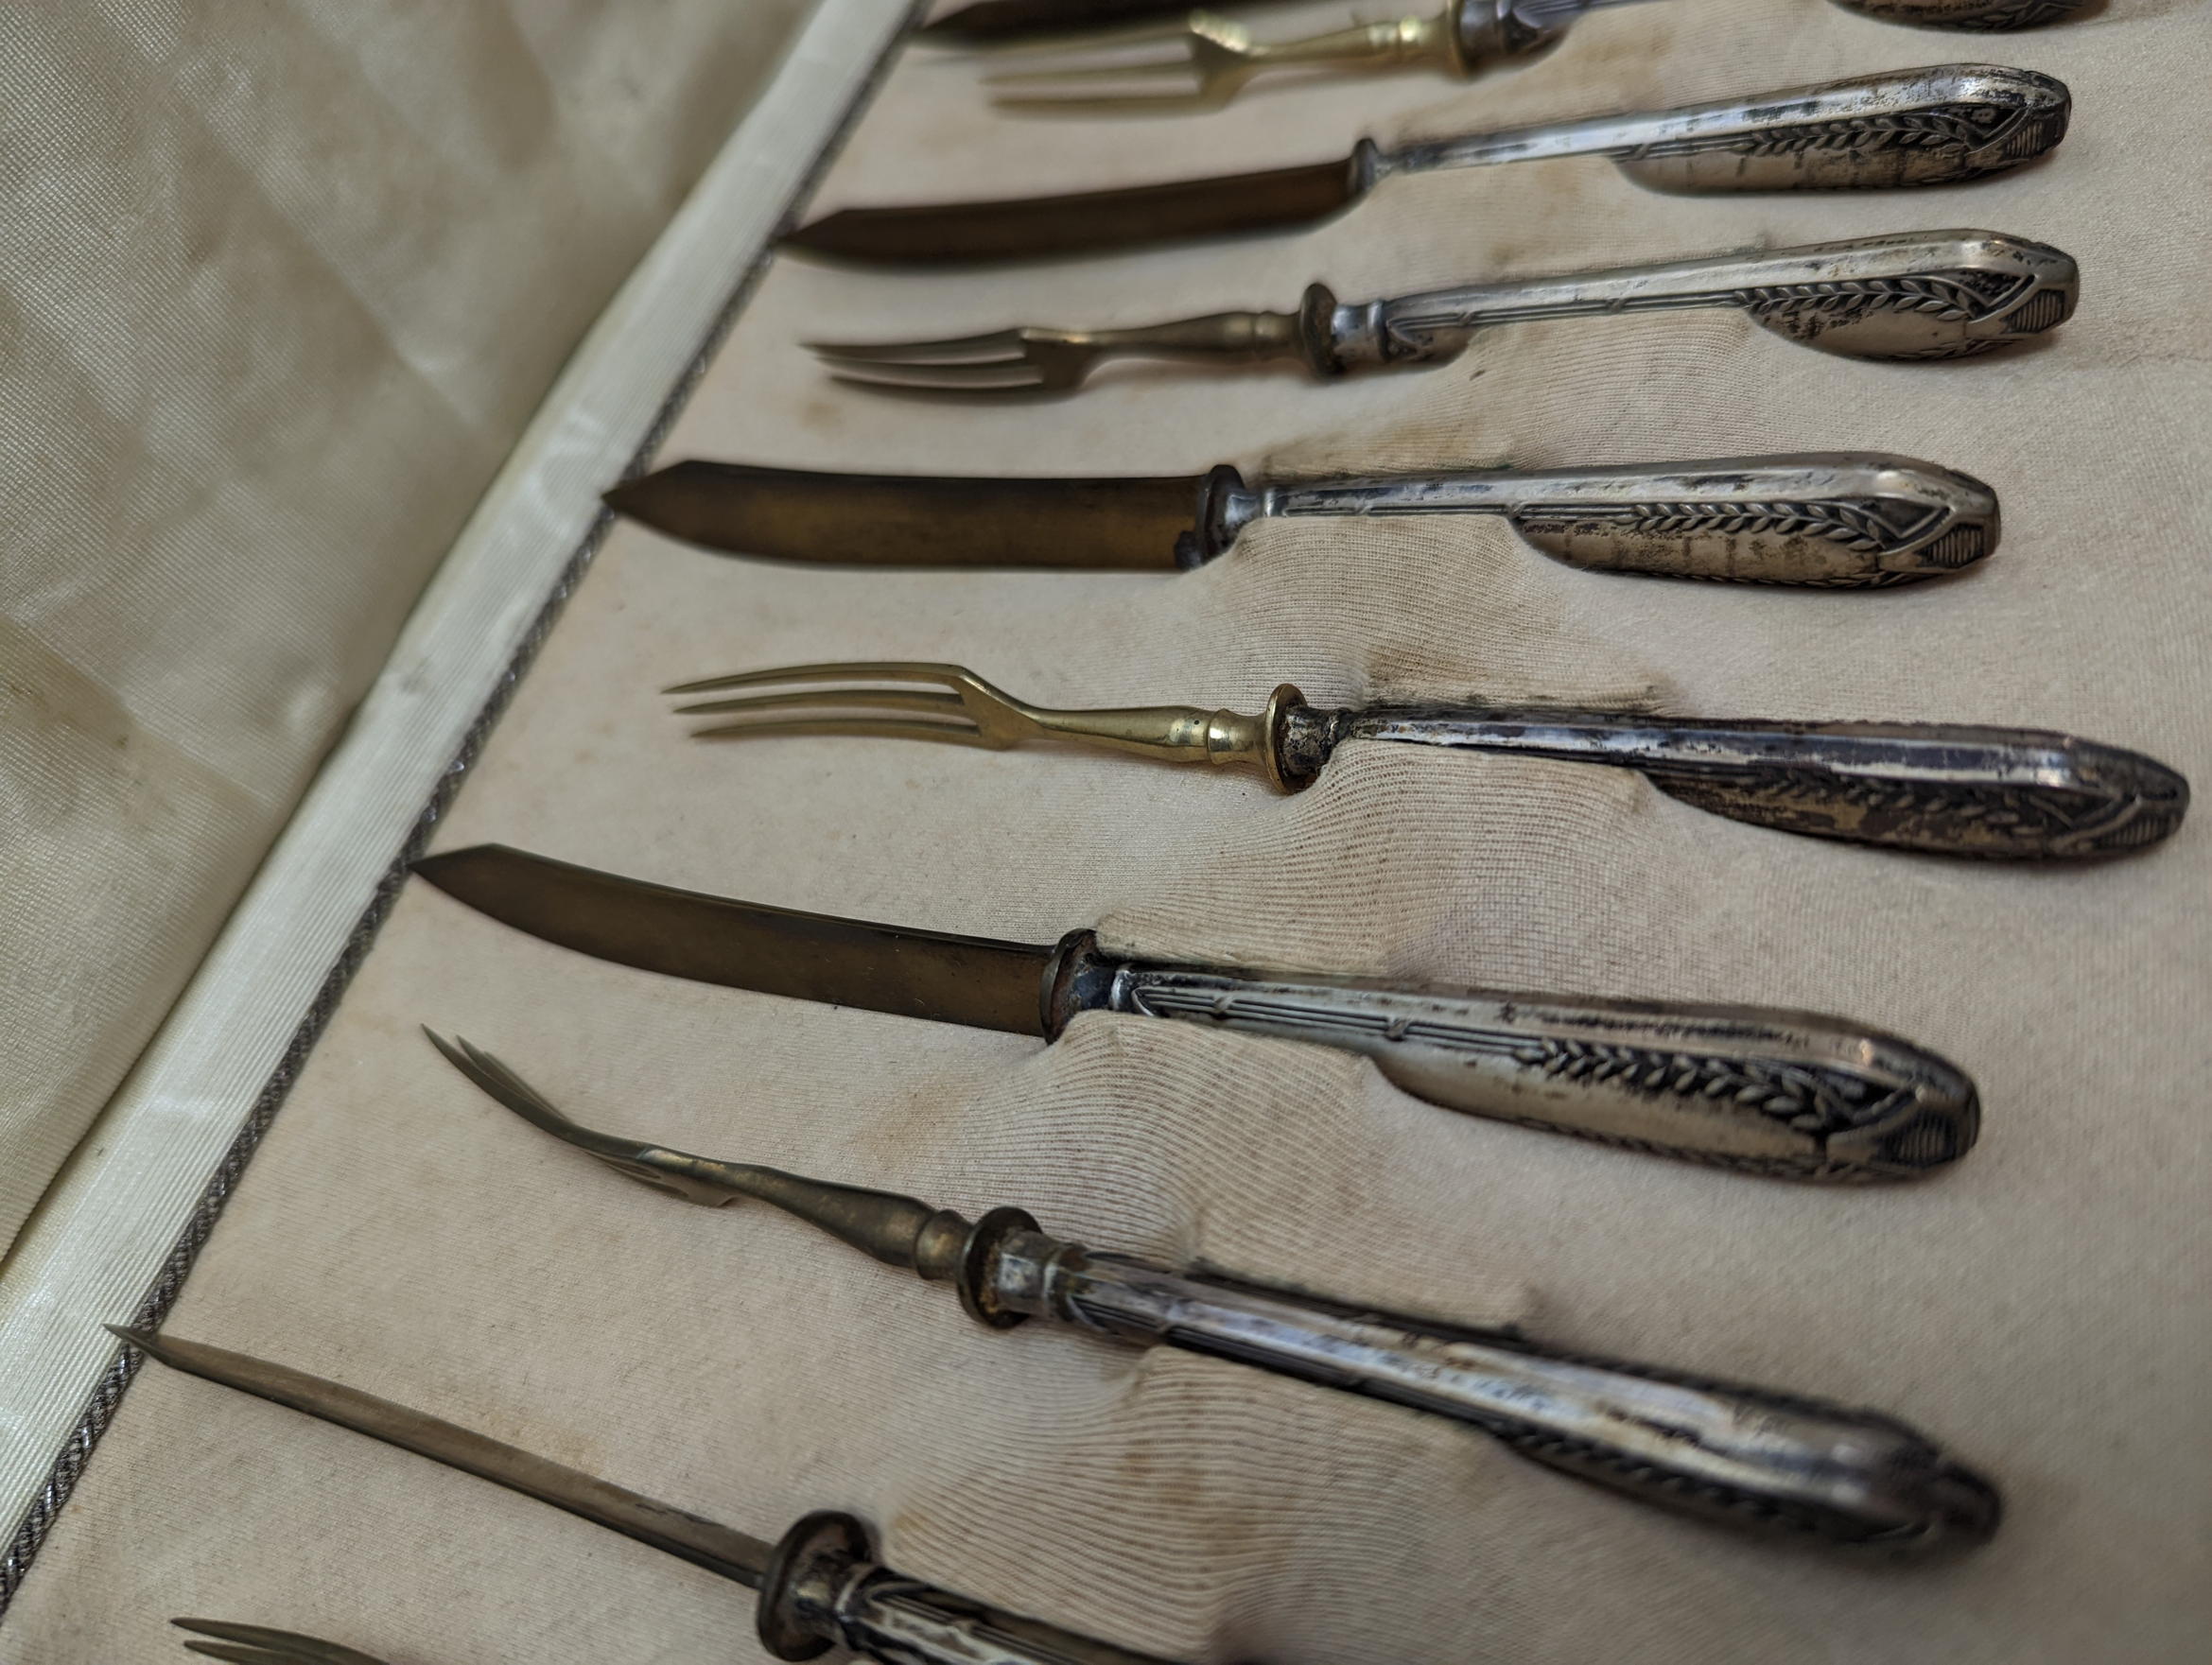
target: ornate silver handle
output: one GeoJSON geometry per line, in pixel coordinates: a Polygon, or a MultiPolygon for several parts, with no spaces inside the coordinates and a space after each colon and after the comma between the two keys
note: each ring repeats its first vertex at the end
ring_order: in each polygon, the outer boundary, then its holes
{"type": "Polygon", "coordinates": [[[2055,327],[2072,314],[2080,287],[2076,262],[2059,250],[2000,234],[1969,230],[1922,233],[1479,285],[1347,305],[1318,286],[1307,293],[1306,317],[1327,316],[1328,368],[1440,359],[1457,354],[1478,330],[1502,323],[1586,315],[1716,307],[1738,308],[1773,333],[1835,353],[1876,359],[1930,359],[1971,356],[2055,327]]]}
{"type": "Polygon", "coordinates": [[[1212,967],[1126,963],[1100,954],[1088,932],[1067,941],[1049,999],[1056,1030],[1079,1011],[1096,1009],[1207,1024],[1246,1034],[1323,1045],[1364,1055],[1402,1090],[1446,1109],[1764,1175],[1832,1182],[1912,1177],[1949,1164],[1972,1147],[1978,1130],[1978,1103],[1972,1080],[1943,1059],[1899,1037],[1821,1015],[1754,1007],[1681,1005],[1484,991],[1411,990],[1361,980],[1282,976],[1212,967]]]}
{"type": "Polygon", "coordinates": [[[1178,561],[1189,567],[1218,557],[1255,520],[1479,513],[1499,516],[1540,550],[1578,567],[1674,577],[1830,587],[1881,587],[1956,571],[1982,558],[1998,539],[1999,511],[1995,494],[1981,481],[1928,462],[1868,453],[1825,453],[1567,468],[1292,481],[1254,488],[1228,464],[1216,467],[1202,482],[1195,529],[1177,543],[1178,561]]]}
{"type": "Polygon", "coordinates": [[[967,1260],[983,1270],[979,1304],[985,1311],[1054,1318],[1131,1342],[1173,1345],[1426,1411],[1479,1428],[1532,1459],[1669,1509],[1835,1544],[1918,1553],[1983,1542],[1994,1530],[2001,1511],[1995,1488],[1905,1424],[1872,1412],[1622,1362],[1554,1351],[1507,1334],[1462,1329],[1332,1306],[1305,1296],[1176,1273],[1137,1258],[1093,1253],[1040,1233],[1015,1209],[978,1222],[967,1260]]]}
{"type": "Polygon", "coordinates": [[[1709,720],[1539,709],[1472,711],[1465,707],[1375,707],[1330,713],[1285,703],[1279,769],[1292,782],[1306,778],[1303,758],[1317,748],[1326,755],[1347,739],[1385,740],[1632,768],[1668,794],[1708,812],[1796,834],[1942,855],[1994,859],[2079,859],[2138,851],[2171,835],[2186,817],[2190,795],[2186,777],[2143,754],[2050,731],[1950,724],[1709,720]]]}
{"type": "Polygon", "coordinates": [[[1389,174],[1576,155],[1606,154],[1630,178],[1652,189],[1704,193],[1821,189],[1874,189],[1954,182],[2010,168],[2045,154],[2064,137],[2071,107],[2068,88],[2051,77],[1997,65],[1952,62],[1656,111],[1602,115],[1410,144],[1390,151],[1366,146],[1355,154],[1356,182],[1362,188],[1389,174]]]}
{"type": "Polygon", "coordinates": [[[1166,1665],[1163,1661],[1005,1612],[895,1571],[875,1561],[866,1528],[851,1515],[825,1512],[802,1518],[783,1537],[760,1586],[757,1621],[758,1637],[771,1655],[783,1660],[809,1660],[839,1645],[884,1665],[1166,1665]]]}
{"type": "Polygon", "coordinates": [[[2081,10],[2087,0],[1837,0],[1838,4],[1882,21],[1930,27],[1983,32],[2003,32],[2036,27],[2066,20],[2081,10]]]}

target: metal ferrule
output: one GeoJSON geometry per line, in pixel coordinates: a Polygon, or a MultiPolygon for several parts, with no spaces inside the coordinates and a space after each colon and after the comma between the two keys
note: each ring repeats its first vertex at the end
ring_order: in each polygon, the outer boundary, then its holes
{"type": "Polygon", "coordinates": [[[1524,1455],[1653,1504],[1758,1530],[1907,1552],[1960,1547],[1987,1539],[2000,1514],[1996,1491],[1910,1428],[1885,1416],[1760,1389],[1550,1351],[1516,1338],[1347,1309],[1298,1294],[1181,1274],[1135,1257],[1098,1254],[1039,1233],[1014,1233],[998,1245],[995,1298],[1031,1316],[1050,1317],[1133,1344],[1169,1344],[1448,1417],[1495,1436],[1524,1455]]]}
{"type": "Polygon", "coordinates": [[[2073,258],[2055,249],[1995,233],[1947,230],[1476,285],[1333,308],[1330,342],[1338,367],[1441,359],[1457,354],[1483,327],[1557,318],[1716,307],[1739,309],[1774,334],[1842,355],[1888,360],[1966,356],[2054,327],[2070,316],[2078,294],[2078,271],[2073,258]]]}
{"type": "Polygon", "coordinates": [[[1607,156],[1638,182],[1656,189],[1694,192],[1880,188],[1954,182],[2010,168],[2048,151],[2064,137],[2070,111],[2069,90],[2052,77],[1997,65],[1968,63],[1939,65],[1657,111],[1600,115],[1407,145],[1375,159],[1375,177],[1571,156],[1607,156]]]}
{"type": "Polygon", "coordinates": [[[1461,73],[1475,71],[1501,59],[1529,56],[1553,47],[1563,36],[1564,29],[1532,24],[1519,15],[1512,0],[1457,0],[1449,12],[1454,65],[1461,73]]]}
{"type": "Polygon", "coordinates": [[[1998,507],[1994,492],[1971,477],[1908,459],[1843,453],[1538,470],[1510,470],[1290,482],[1254,491],[1231,469],[1217,469],[1205,489],[1204,549],[1217,556],[1253,518],[1478,514],[1501,516],[1539,549],[1580,567],[1690,578],[1839,587],[1892,584],[1957,570],[1981,558],[1997,539],[1998,507]]]}

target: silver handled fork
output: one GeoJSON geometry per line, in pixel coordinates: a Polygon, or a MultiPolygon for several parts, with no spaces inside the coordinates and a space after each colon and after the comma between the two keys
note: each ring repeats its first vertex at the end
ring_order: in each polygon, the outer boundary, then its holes
{"type": "Polygon", "coordinates": [[[1357,74],[1429,67],[1465,78],[1505,60],[1535,56],[1558,42],[1565,24],[1581,11],[1637,0],[1458,0],[1437,15],[1393,18],[1289,41],[1264,41],[1242,24],[1206,10],[1193,10],[1173,24],[1119,30],[1081,44],[1054,43],[1055,53],[1081,52],[1081,61],[1047,68],[1004,70],[985,75],[988,84],[1022,90],[995,94],[992,101],[1000,110],[1046,114],[1140,114],[1221,109],[1258,76],[1286,69],[1357,74]],[[1152,92],[1161,80],[1190,82],[1180,92],[1152,92]],[[1115,55],[1133,46],[1140,51],[1133,59],[1115,55]]]}
{"type": "Polygon", "coordinates": [[[1001,751],[1037,739],[1083,744],[1170,763],[1253,768],[1281,791],[1310,785],[1345,740],[1383,741],[1632,769],[1663,791],[1707,812],[1795,834],[1935,854],[2010,859],[2075,859],[2137,850],[2168,837],[2186,814],[2189,788],[2182,776],[2144,754],[2049,731],[1962,725],[1666,718],[1613,711],[1474,705],[1315,709],[1285,683],[1257,716],[1187,705],[1064,710],[1022,702],[957,665],[880,662],[798,666],[678,684],[669,694],[744,693],[679,706],[676,714],[724,720],[693,733],[702,739],[839,735],[932,740],[1001,751]]]}
{"type": "Polygon", "coordinates": [[[188,1639],[183,1646],[190,1653],[237,1665],[385,1665],[368,1654],[299,1633],[263,1626],[190,1618],[172,1618],[171,1624],[202,1639],[188,1639]]]}
{"type": "Polygon", "coordinates": [[[1233,311],[1131,328],[1080,329],[1025,326],[949,339],[874,343],[807,343],[838,380],[883,388],[971,394],[1071,391],[1107,358],[1140,356],[1227,365],[1292,359],[1320,377],[1368,366],[1442,362],[1457,355],[1481,329],[1507,323],[1570,317],[1705,308],[1735,308],[1778,336],[1844,356],[1894,361],[1973,356],[2054,328],[2071,315],[2080,292],[2077,264],[2061,250],[1994,232],[1951,229],[1494,282],[1346,304],[1320,284],[1309,287],[1297,312],[1233,311]]]}

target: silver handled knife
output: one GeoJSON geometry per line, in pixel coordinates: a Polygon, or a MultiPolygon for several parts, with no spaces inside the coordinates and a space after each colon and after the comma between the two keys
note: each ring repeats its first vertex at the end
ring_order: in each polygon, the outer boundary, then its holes
{"type": "Polygon", "coordinates": [[[2077,263],[2061,250],[1996,233],[1957,230],[1906,234],[1772,251],[1756,251],[1486,283],[1346,304],[1321,284],[1310,286],[1296,312],[1232,311],[1137,327],[1080,328],[1019,325],[974,337],[876,343],[808,343],[837,379],[867,386],[971,395],[1071,391],[1103,361],[1124,356],[1162,358],[1225,367],[1290,359],[1324,378],[1360,368],[1441,362],[1455,356],[1485,328],[1541,320],[1700,309],[1737,310],[1778,336],[1846,356],[1893,360],[1946,359],[1977,355],[2052,330],[2072,315],[2080,288],[2077,263]]]}
{"type": "Polygon", "coordinates": [[[756,1632],[769,1654],[781,1660],[809,1660],[838,1645],[882,1665],[1164,1665],[1158,1659],[997,1609],[893,1570],[877,1561],[866,1527],[851,1515],[823,1511],[802,1518],[775,1545],[443,1420],[328,1379],[236,1352],[140,1329],[108,1326],[122,1341],[173,1368],[317,1417],[543,1501],[757,1591],[756,1632]]]}
{"type": "Polygon", "coordinates": [[[1831,453],[1535,470],[1493,470],[1248,482],[1228,464],[1200,477],[1067,479],[930,477],[830,474],[688,460],[609,490],[604,498],[615,510],[660,531],[710,548],[781,560],[869,565],[1191,569],[1221,557],[1255,520],[1460,515],[1500,517],[1538,549],[1576,567],[1663,576],[1828,587],[1889,586],[1958,570],[1983,558],[1998,540],[1998,500],[1983,482],[1928,462],[1866,453],[1831,453]]]}
{"type": "Polygon", "coordinates": [[[1915,1431],[1885,1415],[1762,1388],[1558,1350],[1513,1333],[1440,1325],[1105,1253],[1045,1235],[1024,1210],[998,1207],[975,1222],[908,1196],[817,1181],[768,1168],[705,1158],[579,1126],[491,1053],[428,1033],[445,1058],[497,1102],[632,1179],[709,1207],[750,1197],[792,1214],[882,1262],[954,1287],[964,1309],[990,1328],[1005,1328],[1033,1317],[1061,1323],[1135,1345],[1170,1345],[1450,1418],[1490,1434],[1524,1455],[1646,1503],[1754,1531],[1846,1547],[1915,1554],[1980,1543],[1996,1528],[1997,1492],[1915,1431]]]}
{"type": "Polygon", "coordinates": [[[768,994],[1053,1039],[1080,1013],[1097,1011],[1193,1023],[1249,1036],[1307,1042],[1367,1056],[1394,1085],[1440,1108],[1765,1175],[1822,1182],[1912,1177],[1948,1165],[1974,1144],[1980,1117],[1974,1084],[1950,1063],[1899,1037],[1835,1017],[1785,1010],[1397,985],[1385,981],[1132,960],[1102,952],[1090,931],[1075,930],[1056,945],[1027,945],[880,925],[685,892],[489,844],[425,857],[413,871],[467,906],[548,942],[643,970],[768,994]]]}
{"type": "Polygon", "coordinates": [[[2052,149],[2065,133],[2071,102],[2064,84],[2042,74],[1988,64],[1944,64],[1646,113],[1611,113],[1383,148],[1363,138],[1348,159],[1247,174],[1036,199],[843,210],[801,227],[784,238],[785,246],[855,261],[967,262],[1056,255],[1304,224],[1333,215],[1390,175],[1575,156],[1608,156],[1634,182],[1654,189],[1697,193],[1820,189],[1867,189],[1957,182],[2016,166],[2052,149]]]}

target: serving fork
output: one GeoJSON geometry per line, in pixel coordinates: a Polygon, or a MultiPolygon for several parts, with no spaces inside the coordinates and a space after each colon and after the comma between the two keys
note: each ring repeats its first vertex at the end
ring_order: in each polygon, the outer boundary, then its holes
{"type": "Polygon", "coordinates": [[[1716,814],[1788,832],[1925,853],[2018,859],[2109,855],[2160,841],[2181,824],[2189,794],[2182,775],[2139,754],[2048,731],[1946,724],[1682,719],[1605,710],[1438,704],[1333,709],[1309,707],[1295,685],[1280,685],[1258,716],[1183,705],[1065,711],[1022,702],[958,665],[865,661],[763,669],[677,684],[669,695],[741,694],[677,705],[676,715],[722,719],[692,733],[701,739],[836,735],[921,739],[1002,751],[1033,740],[1064,740],[1166,762],[1252,768],[1283,792],[1309,786],[1346,740],[1383,741],[1633,768],[1672,797],[1716,814]]]}
{"type": "Polygon", "coordinates": [[[1257,77],[1276,72],[1375,73],[1426,67],[1467,78],[1508,60],[1532,58],[1557,43],[1567,22],[1581,11],[1637,0],[1457,0],[1439,14],[1373,22],[1293,40],[1265,41],[1242,24],[1207,10],[1193,10],[1171,24],[1135,26],[1094,39],[1081,61],[1038,69],[997,71],[984,77],[987,84],[1022,90],[995,94],[992,102],[1001,110],[1048,114],[1149,113],[1221,109],[1257,77]],[[1147,90],[1164,80],[1188,80],[1186,90],[1163,93],[1147,90]],[[1133,46],[1142,54],[1133,59],[1115,56],[1133,46]]]}
{"type": "Polygon", "coordinates": [[[1479,330],[1500,324],[1568,317],[1706,308],[1734,308],[1774,334],[1840,355],[1873,359],[1939,359],[1975,355],[2049,330],[2071,315],[2080,288],[2076,262],[2055,248],[1994,232],[1952,229],[1485,283],[1355,304],[1340,304],[1328,286],[1312,285],[1296,312],[1228,311],[1137,328],[1077,329],[1025,326],[947,339],[873,343],[808,343],[839,380],[897,389],[973,394],[1071,391],[1106,359],[1138,356],[1226,367],[1291,359],[1324,378],[1356,368],[1439,362],[1457,356],[1479,330]]]}
{"type": "MultiPolygon", "coordinates": [[[[1184,11],[1189,0],[974,0],[968,5],[939,17],[916,32],[931,43],[981,45],[1066,31],[1092,31],[1128,26],[1130,20],[1184,11]]],[[[1836,0],[1837,4],[1885,22],[1936,28],[1983,32],[2014,31],[2062,22],[2081,10],[2094,0],[1836,0]]],[[[1535,3],[1514,9],[1556,24],[1586,7],[1535,3]]],[[[1215,0],[1225,10],[1238,0],[1215,0]]]]}
{"type": "Polygon", "coordinates": [[[185,1640],[184,1647],[189,1653],[239,1665],[385,1665],[380,1659],[356,1650],[299,1633],[257,1625],[188,1618],[171,1619],[171,1624],[202,1639],[185,1640]]]}

